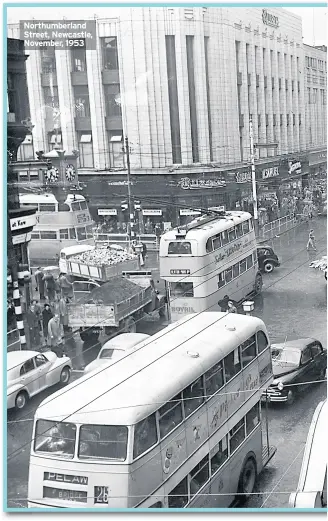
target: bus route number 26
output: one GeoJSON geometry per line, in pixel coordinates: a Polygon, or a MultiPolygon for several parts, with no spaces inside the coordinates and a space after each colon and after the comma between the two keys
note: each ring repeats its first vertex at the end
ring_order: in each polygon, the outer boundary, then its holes
{"type": "Polygon", "coordinates": [[[106,486],[95,486],[94,489],[94,503],[97,504],[101,504],[108,503],[108,487],[106,486]]]}

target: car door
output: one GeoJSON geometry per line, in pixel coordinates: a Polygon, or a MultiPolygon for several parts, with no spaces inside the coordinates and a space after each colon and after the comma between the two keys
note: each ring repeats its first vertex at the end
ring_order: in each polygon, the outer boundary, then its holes
{"type": "Polygon", "coordinates": [[[311,344],[311,350],[313,361],[313,378],[315,379],[319,378],[322,374],[326,367],[327,361],[323,348],[320,342],[316,341],[318,342],[313,342],[313,344],[311,344]]]}
{"type": "Polygon", "coordinates": [[[310,346],[307,346],[302,350],[300,362],[300,371],[298,379],[297,377],[298,382],[304,384],[300,387],[299,391],[305,390],[310,384],[306,382],[311,382],[313,378],[314,368],[314,362],[313,360],[310,346]]]}
{"type": "Polygon", "coordinates": [[[21,367],[20,372],[20,383],[26,387],[30,396],[33,396],[39,392],[39,387],[38,370],[35,365],[34,358],[31,358],[24,363],[21,367]]]}
{"type": "Polygon", "coordinates": [[[47,375],[51,369],[51,364],[44,354],[39,353],[41,354],[36,355],[34,359],[35,366],[36,366],[37,370],[38,386],[40,392],[48,387],[47,379],[47,375]]]}

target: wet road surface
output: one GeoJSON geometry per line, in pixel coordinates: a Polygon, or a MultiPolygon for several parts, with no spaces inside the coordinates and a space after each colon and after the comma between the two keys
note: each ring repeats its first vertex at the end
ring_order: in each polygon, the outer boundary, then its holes
{"type": "MultiPolygon", "coordinates": [[[[326,221],[318,219],[311,224],[317,239],[317,253],[310,253],[305,250],[310,226],[305,224],[277,238],[270,242],[279,257],[281,264],[272,274],[264,275],[264,283],[262,295],[256,299],[255,315],[263,319],[267,326],[272,342],[292,338],[312,336],[318,338],[327,349],[326,329],[327,317],[327,285],[322,272],[309,268],[309,262],[326,254],[326,221]]],[[[270,444],[277,446],[277,452],[260,476],[255,493],[245,506],[251,508],[288,508],[289,494],[296,490],[308,430],[317,404],[326,398],[326,383],[314,383],[290,406],[279,404],[269,406],[269,418],[270,444]]],[[[8,507],[17,508],[26,508],[29,452],[32,435],[32,420],[36,409],[44,398],[59,388],[55,387],[33,398],[24,412],[18,413],[10,411],[8,417],[7,441],[8,445],[8,507]]],[[[153,334],[165,326],[165,321],[149,318],[138,323],[138,332],[153,334]]],[[[100,345],[90,348],[84,345],[81,366],[96,358],[100,345]]],[[[71,379],[79,378],[82,372],[74,371],[71,379]]],[[[156,254],[153,254],[154,260],[150,255],[149,268],[156,260],[156,254]]],[[[158,280],[158,272],[154,271],[154,278],[158,280]]],[[[163,286],[160,281],[158,286],[160,290],[163,286]]]]}

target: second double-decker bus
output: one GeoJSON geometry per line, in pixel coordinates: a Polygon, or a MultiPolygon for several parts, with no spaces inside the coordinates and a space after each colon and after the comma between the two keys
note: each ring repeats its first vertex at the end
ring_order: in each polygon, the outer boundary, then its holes
{"type": "Polygon", "coordinates": [[[49,397],[41,403],[35,414],[29,469],[28,508],[56,507],[69,508],[204,508],[229,507],[237,498],[245,500],[252,492],[258,476],[276,450],[269,445],[269,435],[261,404],[261,396],[273,379],[270,345],[266,327],[260,319],[243,315],[208,312],[185,317],[144,341],[126,356],[110,366],[90,373],[49,397]]]}
{"type": "Polygon", "coordinates": [[[172,322],[178,319],[183,315],[193,312],[210,311],[220,310],[218,303],[226,294],[235,302],[240,302],[260,292],[262,288],[262,276],[259,270],[257,255],[256,238],[251,214],[244,212],[233,211],[201,216],[186,226],[174,229],[162,235],[160,242],[160,277],[166,281],[172,322]]]}
{"type": "Polygon", "coordinates": [[[62,248],[83,244],[94,245],[93,231],[94,223],[92,220],[86,200],[83,196],[76,194],[68,194],[67,198],[64,204],[60,204],[52,193],[46,193],[42,194],[20,194],[19,198],[21,206],[37,206],[37,214],[36,212],[37,223],[31,234],[31,240],[29,244],[29,251],[30,261],[40,262],[54,259],[60,252],[62,248]]]}

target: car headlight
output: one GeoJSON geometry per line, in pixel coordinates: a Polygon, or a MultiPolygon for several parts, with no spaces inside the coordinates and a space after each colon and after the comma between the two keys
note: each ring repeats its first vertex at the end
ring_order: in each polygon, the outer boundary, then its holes
{"type": "Polygon", "coordinates": [[[278,382],[278,383],[277,387],[279,391],[282,391],[284,387],[283,383],[282,382],[278,382]]]}

